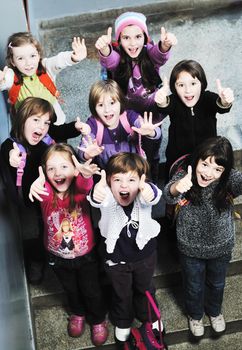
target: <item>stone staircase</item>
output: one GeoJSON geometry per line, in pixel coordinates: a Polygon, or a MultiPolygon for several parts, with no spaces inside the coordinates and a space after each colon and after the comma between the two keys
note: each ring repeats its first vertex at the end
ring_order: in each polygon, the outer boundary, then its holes
{"type": "MultiPolygon", "coordinates": [[[[216,338],[212,331],[208,319],[205,317],[205,334],[203,339],[199,343],[195,343],[189,332],[187,320],[183,307],[180,268],[174,252],[174,244],[164,229],[162,229],[159,238],[159,258],[154,280],[157,289],[156,296],[162,313],[162,317],[166,328],[166,341],[169,346],[169,350],[193,349],[196,345],[196,349],[227,349],[229,344],[229,350],[237,350],[242,349],[242,234],[242,219],[235,220],[236,234],[236,243],[233,254],[232,260],[229,266],[226,284],[223,309],[227,323],[226,334],[219,338],[216,338]]],[[[66,330],[67,322],[66,298],[64,293],[55,276],[51,270],[47,267],[43,283],[39,286],[29,286],[30,295],[37,350],[70,350],[95,349],[91,343],[89,326],[87,326],[84,335],[80,338],[75,339],[69,337],[66,330]]],[[[113,334],[113,327],[109,323],[110,333],[107,343],[102,348],[107,350],[115,348],[113,334]]],[[[236,164],[236,168],[242,170],[242,151],[235,151],[236,164]]],[[[242,215],[241,197],[236,200],[236,211],[242,215]]]]}

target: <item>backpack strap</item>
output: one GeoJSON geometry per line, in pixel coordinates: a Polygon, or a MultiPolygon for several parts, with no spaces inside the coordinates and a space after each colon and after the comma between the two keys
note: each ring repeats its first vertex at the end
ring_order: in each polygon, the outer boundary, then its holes
{"type": "Polygon", "coordinates": [[[170,178],[177,172],[182,168],[183,163],[185,159],[187,159],[188,156],[190,156],[189,152],[188,154],[186,154],[180,157],[174,161],[169,170],[169,178],[170,178]]]}
{"type": "Polygon", "coordinates": [[[38,77],[41,83],[48,89],[51,94],[57,98],[59,98],[60,94],[55,85],[53,81],[48,74],[48,73],[44,72],[46,73],[39,74],[38,77]]]}
{"type": "Polygon", "coordinates": [[[26,163],[26,158],[27,154],[25,149],[23,145],[19,143],[18,143],[13,139],[12,139],[16,144],[18,148],[21,153],[21,160],[19,165],[17,169],[16,185],[17,187],[21,187],[22,185],[22,179],[24,171],[24,170],[26,163]]]}
{"type": "Polygon", "coordinates": [[[127,113],[125,110],[120,116],[120,121],[122,125],[126,132],[132,136],[134,133],[133,129],[131,127],[127,117],[127,113]]]}
{"type": "Polygon", "coordinates": [[[55,142],[53,138],[50,138],[52,137],[48,134],[45,135],[45,136],[41,141],[48,145],[54,144],[55,142]]]}
{"type": "MultiPolygon", "coordinates": [[[[132,137],[134,134],[134,132],[130,125],[130,124],[127,117],[127,113],[125,110],[120,116],[120,121],[126,132],[132,137]]],[[[143,157],[143,158],[147,158],[146,157],[144,150],[142,148],[142,138],[140,134],[138,134],[138,143],[136,147],[137,151],[137,153],[143,157]]]]}
{"type": "Polygon", "coordinates": [[[15,105],[16,102],[18,98],[21,87],[21,84],[20,84],[17,76],[14,72],[14,81],[12,87],[9,89],[8,94],[8,99],[10,103],[10,104],[15,105]]]}
{"type": "Polygon", "coordinates": [[[98,146],[101,146],[102,140],[103,139],[104,127],[103,123],[102,122],[101,123],[99,119],[95,119],[96,121],[97,126],[96,139],[98,146]]]}
{"type": "MultiPolygon", "coordinates": [[[[21,187],[22,185],[22,178],[24,173],[24,169],[26,165],[26,159],[27,155],[25,147],[21,144],[16,142],[17,141],[12,138],[11,138],[16,144],[18,148],[21,153],[21,160],[19,165],[17,169],[16,185],[17,187],[21,187]]],[[[45,144],[50,145],[54,143],[54,140],[47,134],[42,140],[45,144]]]]}

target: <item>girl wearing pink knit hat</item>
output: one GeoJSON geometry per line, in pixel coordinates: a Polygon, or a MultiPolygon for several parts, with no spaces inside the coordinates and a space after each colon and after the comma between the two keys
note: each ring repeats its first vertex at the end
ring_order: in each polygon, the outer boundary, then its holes
{"type": "MultiPolygon", "coordinates": [[[[162,84],[159,74],[159,70],[162,65],[166,63],[170,55],[170,48],[178,42],[174,34],[166,32],[165,28],[161,26],[161,33],[159,42],[155,44],[150,40],[146,22],[146,18],[142,13],[134,12],[125,12],[118,17],[115,21],[115,35],[116,43],[112,43],[112,28],[109,27],[106,34],[98,38],[95,45],[99,52],[101,66],[106,68],[108,77],[113,79],[118,82],[126,97],[127,107],[129,109],[135,110],[142,115],[145,111],[153,113],[153,119],[156,124],[164,118],[158,110],[154,100],[155,93],[162,84]]],[[[142,145],[146,153],[147,159],[150,164],[152,177],[153,182],[157,182],[159,158],[159,150],[161,142],[161,138],[158,140],[142,140],[142,145]]]]}

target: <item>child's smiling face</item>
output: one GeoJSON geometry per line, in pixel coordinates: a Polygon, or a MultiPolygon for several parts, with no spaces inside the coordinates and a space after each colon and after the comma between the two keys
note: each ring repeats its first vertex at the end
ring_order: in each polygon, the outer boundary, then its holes
{"type": "Polygon", "coordinates": [[[143,31],[139,26],[135,25],[129,25],[124,28],[120,35],[120,43],[126,53],[132,58],[137,58],[139,55],[144,45],[145,40],[145,36],[143,31]]]}
{"type": "Polygon", "coordinates": [[[176,81],[175,83],[175,87],[177,94],[183,103],[188,107],[194,107],[198,101],[200,97],[201,93],[201,83],[197,77],[193,78],[191,74],[185,71],[182,71],[178,76],[176,81]]]}
{"type": "Polygon", "coordinates": [[[221,176],[224,171],[225,170],[223,166],[217,164],[214,157],[208,157],[204,160],[200,159],[198,162],[196,169],[196,174],[198,185],[202,187],[206,187],[208,186],[215,181],[219,180],[221,176]]]}
{"type": "Polygon", "coordinates": [[[25,122],[24,127],[24,136],[27,142],[31,145],[36,145],[45,137],[48,132],[50,124],[50,115],[48,112],[42,115],[33,115],[28,118],[25,122]]]}
{"type": "Polygon", "coordinates": [[[100,98],[97,104],[96,105],[96,112],[99,118],[100,118],[104,125],[110,129],[114,129],[118,127],[119,121],[121,106],[120,102],[111,97],[109,93],[104,93],[100,98]]]}
{"type": "Polygon", "coordinates": [[[13,47],[12,50],[13,57],[12,58],[12,64],[17,68],[19,72],[26,76],[31,76],[35,74],[37,70],[39,64],[40,58],[40,56],[35,46],[31,44],[27,44],[17,47],[13,47]]]}
{"type": "Polygon", "coordinates": [[[135,199],[139,191],[140,179],[139,174],[138,176],[137,172],[130,171],[126,173],[117,173],[112,175],[110,179],[110,186],[114,197],[118,203],[122,206],[127,206],[131,204],[135,199]]]}
{"type": "Polygon", "coordinates": [[[78,175],[78,172],[74,165],[72,161],[65,152],[55,152],[51,155],[50,155],[46,162],[46,172],[48,179],[50,183],[58,193],[61,198],[63,197],[68,190],[72,182],[74,177],[78,175]]]}

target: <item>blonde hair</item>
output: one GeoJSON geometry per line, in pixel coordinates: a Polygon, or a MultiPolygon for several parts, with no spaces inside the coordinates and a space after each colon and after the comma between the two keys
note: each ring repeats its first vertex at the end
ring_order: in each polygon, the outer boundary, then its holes
{"type": "Polygon", "coordinates": [[[125,99],[122,91],[117,83],[113,80],[109,79],[110,80],[101,80],[94,83],[91,88],[89,95],[89,108],[91,112],[94,117],[98,117],[96,110],[96,106],[98,103],[100,99],[103,94],[109,94],[114,101],[116,101],[120,102],[121,106],[120,114],[122,114],[125,108],[125,99]]]}

